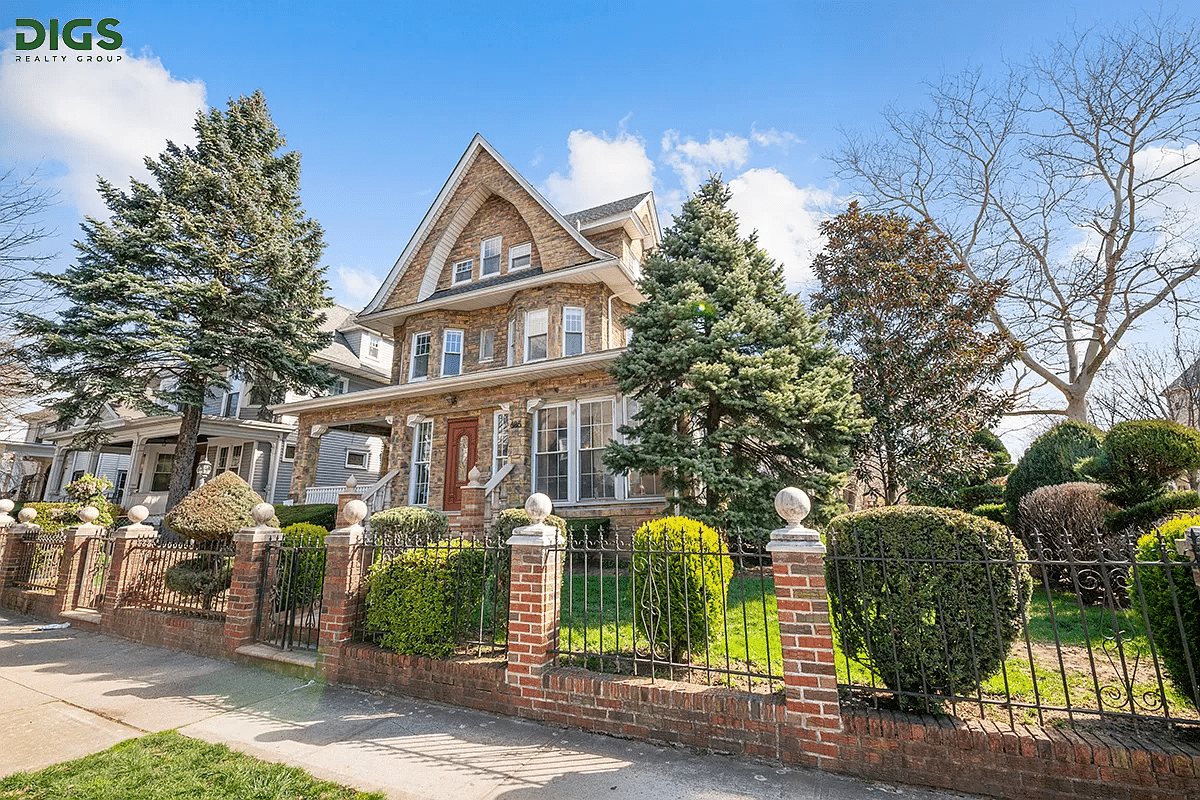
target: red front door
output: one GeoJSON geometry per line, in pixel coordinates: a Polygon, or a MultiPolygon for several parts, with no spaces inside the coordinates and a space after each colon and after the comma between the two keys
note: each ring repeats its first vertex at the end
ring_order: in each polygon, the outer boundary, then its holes
{"type": "Polygon", "coordinates": [[[468,473],[476,463],[477,455],[478,423],[475,418],[468,419],[449,420],[446,451],[445,496],[443,511],[461,511],[461,488],[469,482],[468,473]]]}

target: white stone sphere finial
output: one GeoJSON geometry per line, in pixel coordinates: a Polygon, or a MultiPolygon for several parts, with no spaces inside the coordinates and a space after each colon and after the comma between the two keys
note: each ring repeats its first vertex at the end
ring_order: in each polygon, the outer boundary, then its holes
{"type": "Polygon", "coordinates": [[[274,515],[274,508],[271,504],[263,502],[255,505],[251,511],[252,518],[257,526],[263,527],[268,526],[269,522],[274,515]]]}
{"type": "Polygon", "coordinates": [[[357,486],[358,482],[356,476],[352,474],[347,477],[345,484],[345,489],[353,491],[357,486]]]}
{"type": "Polygon", "coordinates": [[[343,510],[343,515],[348,527],[358,525],[367,516],[368,510],[366,503],[361,500],[352,500],[348,502],[343,510]]]}
{"type": "Polygon", "coordinates": [[[79,509],[78,509],[76,513],[81,522],[85,524],[91,524],[99,517],[100,513],[96,507],[92,506],[85,506],[79,509]]]}
{"type": "Polygon", "coordinates": [[[30,523],[37,515],[37,509],[30,507],[23,507],[18,514],[18,518],[21,523],[30,523]]]}
{"type": "Polygon", "coordinates": [[[15,507],[15,503],[10,499],[4,498],[6,499],[0,499],[0,514],[9,515],[15,507]]]}
{"type": "Polygon", "coordinates": [[[811,511],[811,501],[806,492],[796,487],[786,487],[777,493],[774,503],[777,514],[786,521],[789,527],[799,526],[811,511]]]}
{"type": "Polygon", "coordinates": [[[129,509],[126,515],[132,524],[137,525],[142,524],[149,515],[149,511],[147,507],[139,504],[134,506],[129,509]]]}
{"type": "Polygon", "coordinates": [[[530,495],[525,504],[525,509],[530,518],[532,524],[539,525],[543,523],[553,510],[552,501],[546,494],[538,492],[530,495]]]}

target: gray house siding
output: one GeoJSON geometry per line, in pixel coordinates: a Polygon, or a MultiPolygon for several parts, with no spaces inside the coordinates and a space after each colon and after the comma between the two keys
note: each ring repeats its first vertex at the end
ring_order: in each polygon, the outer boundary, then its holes
{"type": "Polygon", "coordinates": [[[350,432],[334,430],[325,434],[321,439],[315,486],[343,486],[349,474],[353,474],[359,485],[376,482],[380,478],[379,464],[382,441],[378,438],[350,432]],[[346,469],[346,456],[347,450],[358,450],[368,453],[368,469],[346,469]]]}

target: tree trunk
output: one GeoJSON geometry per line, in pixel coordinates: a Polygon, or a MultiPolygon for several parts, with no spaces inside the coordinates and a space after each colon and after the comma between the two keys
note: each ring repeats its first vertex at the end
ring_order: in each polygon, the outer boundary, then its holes
{"type": "Polygon", "coordinates": [[[198,405],[185,405],[183,409],[166,506],[166,511],[170,511],[189,493],[193,475],[193,465],[201,418],[202,407],[198,405]]]}
{"type": "Polygon", "coordinates": [[[1066,394],[1067,404],[1066,415],[1067,419],[1082,422],[1088,422],[1087,413],[1087,396],[1085,387],[1084,391],[1077,394],[1066,394]]]}

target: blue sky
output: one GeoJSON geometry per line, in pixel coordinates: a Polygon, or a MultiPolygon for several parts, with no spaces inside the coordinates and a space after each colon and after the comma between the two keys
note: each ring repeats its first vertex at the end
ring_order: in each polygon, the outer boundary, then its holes
{"type": "Polygon", "coordinates": [[[66,264],[83,213],[103,213],[94,189],[97,172],[119,182],[140,170],[140,156],[160,151],[166,139],[187,140],[195,109],[262,88],[290,147],[302,152],[305,208],[326,227],[328,277],[337,300],[361,308],[386,274],[474,133],[480,132],[563,212],[649,189],[655,190],[664,226],[687,192],[712,169],[731,181],[744,227],[760,229],[763,244],[785,265],[794,286],[803,285],[820,220],[844,206],[854,188],[835,181],[827,155],[837,146],[841,129],[870,129],[888,104],[911,109],[923,103],[925,83],[973,64],[993,70],[1069,30],[1158,12],[1157,3],[950,2],[630,3],[579,4],[483,3],[402,4],[261,2],[139,3],[93,0],[86,2],[0,2],[0,165],[38,165],[62,200],[47,220],[57,231],[52,247],[66,264]],[[14,63],[14,21],[116,17],[124,42],[121,64],[14,63]]]}

